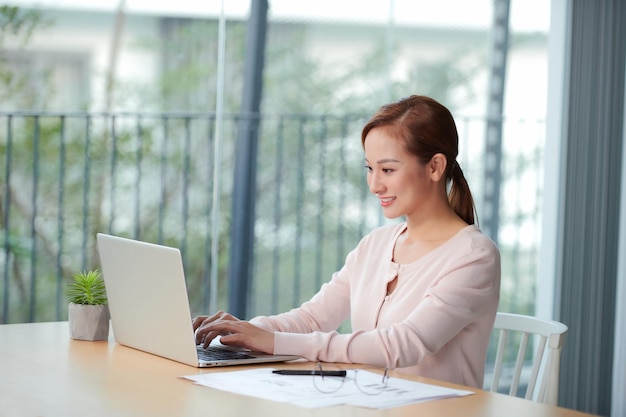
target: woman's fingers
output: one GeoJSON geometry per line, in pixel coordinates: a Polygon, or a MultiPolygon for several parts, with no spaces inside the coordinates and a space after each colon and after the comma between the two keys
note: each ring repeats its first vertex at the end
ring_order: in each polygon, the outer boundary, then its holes
{"type": "Polygon", "coordinates": [[[211,316],[203,315],[195,317],[192,321],[193,329],[196,330],[200,327],[212,322],[220,320],[224,320],[239,321],[239,319],[232,315],[222,311],[220,311],[211,316]]]}
{"type": "Polygon", "coordinates": [[[241,321],[239,322],[232,322],[228,324],[228,326],[221,327],[222,334],[227,333],[221,337],[221,342],[224,344],[239,346],[255,351],[272,354],[274,350],[274,334],[253,325],[248,322],[241,321]]]}
{"type": "Polygon", "coordinates": [[[208,316],[196,316],[192,321],[193,330],[195,331],[197,328],[201,326],[202,322],[208,318],[208,316]]]}
{"type": "Polygon", "coordinates": [[[209,346],[212,340],[219,336],[224,336],[223,343],[245,347],[249,349],[269,353],[273,353],[273,333],[261,329],[226,312],[220,311],[211,316],[199,316],[193,319],[192,323],[195,334],[196,344],[201,345],[205,348],[209,346]]]}
{"type": "Polygon", "coordinates": [[[233,324],[242,323],[235,317],[226,313],[221,312],[209,317],[199,317],[194,320],[195,336],[197,344],[201,344],[206,348],[215,337],[226,334],[230,334],[231,330],[229,330],[233,324]]]}

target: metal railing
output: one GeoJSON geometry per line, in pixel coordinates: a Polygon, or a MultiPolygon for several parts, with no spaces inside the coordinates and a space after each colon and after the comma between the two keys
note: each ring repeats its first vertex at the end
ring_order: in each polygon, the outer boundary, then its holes
{"type": "MultiPolygon", "coordinates": [[[[99,267],[94,235],[99,231],[181,248],[193,314],[207,311],[211,288],[209,278],[211,262],[218,262],[218,307],[226,309],[228,255],[238,244],[228,240],[235,140],[241,115],[225,115],[221,150],[219,257],[211,260],[211,232],[215,122],[214,114],[134,113],[80,113],[0,112],[0,302],[0,323],[58,320],[66,319],[65,285],[74,272],[99,267]]],[[[310,297],[342,264],[347,253],[369,230],[385,222],[365,183],[360,131],[368,115],[262,115],[258,160],[253,281],[248,299],[250,315],[269,314],[289,309],[310,297]]],[[[539,239],[542,173],[543,121],[507,121],[504,125],[504,155],[499,240],[503,261],[503,310],[527,312],[532,308],[539,239]]],[[[471,185],[481,219],[481,197],[483,193],[484,133],[485,120],[470,117],[457,119],[460,137],[460,162],[471,185]]]]}

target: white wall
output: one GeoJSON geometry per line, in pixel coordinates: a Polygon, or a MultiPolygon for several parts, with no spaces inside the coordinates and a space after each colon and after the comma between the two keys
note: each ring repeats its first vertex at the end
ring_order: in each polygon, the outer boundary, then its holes
{"type": "Polygon", "coordinates": [[[544,162],[544,179],[542,233],[542,241],[537,286],[536,315],[543,318],[559,320],[555,313],[559,311],[559,300],[554,298],[558,292],[555,284],[555,278],[558,274],[557,268],[559,264],[561,245],[558,237],[560,228],[561,210],[559,204],[563,188],[565,167],[561,163],[566,144],[563,140],[566,134],[564,130],[567,124],[564,118],[564,110],[568,95],[566,88],[568,78],[567,67],[567,50],[566,46],[567,32],[567,0],[552,0],[551,9],[551,20],[548,45],[548,89],[546,127],[546,138],[544,162]]]}
{"type": "MultiPolygon", "coordinates": [[[[626,376],[626,257],[623,256],[626,251],[626,124],[623,128],[622,159],[621,191],[620,212],[620,223],[618,252],[622,256],[618,256],[618,270],[616,298],[614,357],[612,392],[612,405],[611,416],[616,417],[621,417],[626,416],[626,376]]],[[[626,120],[626,89],[624,95],[624,100],[625,114],[623,120],[626,120]]]]}
{"type": "MultiPolygon", "coordinates": [[[[45,15],[52,22],[48,27],[36,31],[28,44],[27,51],[35,54],[40,53],[61,54],[66,53],[83,54],[88,57],[90,96],[93,107],[89,110],[98,111],[104,109],[104,91],[111,60],[111,49],[115,25],[115,13],[98,13],[74,11],[66,11],[58,12],[50,11],[45,15]]],[[[146,41],[158,38],[158,20],[153,16],[144,16],[132,15],[127,17],[122,35],[116,72],[120,77],[119,81],[126,84],[149,85],[158,72],[158,53],[145,47],[146,41]]],[[[143,105],[141,110],[150,110],[143,105]]],[[[16,45],[6,45],[18,49],[16,45]]]]}

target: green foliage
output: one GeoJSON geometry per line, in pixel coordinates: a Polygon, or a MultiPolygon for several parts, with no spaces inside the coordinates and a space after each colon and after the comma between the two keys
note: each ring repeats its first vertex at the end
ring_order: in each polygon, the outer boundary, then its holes
{"type": "Polygon", "coordinates": [[[38,94],[42,95],[40,83],[38,92],[32,91],[25,94],[29,87],[27,79],[28,75],[23,73],[23,69],[13,67],[7,60],[7,49],[6,44],[11,43],[14,48],[21,48],[27,45],[34,32],[50,25],[52,23],[45,18],[41,12],[37,10],[29,10],[13,6],[4,5],[0,5],[0,98],[5,106],[7,102],[26,106],[33,97],[21,97],[25,95],[32,96],[38,94]]]}
{"type": "Polygon", "coordinates": [[[101,272],[96,269],[77,273],[73,275],[73,280],[69,285],[66,294],[70,303],[89,305],[102,305],[107,304],[107,299],[105,287],[101,272]]]}
{"type": "Polygon", "coordinates": [[[0,8],[0,45],[4,42],[5,38],[9,36],[17,37],[22,44],[26,44],[35,30],[46,24],[41,13],[35,10],[25,10],[15,6],[1,5],[0,8]]]}

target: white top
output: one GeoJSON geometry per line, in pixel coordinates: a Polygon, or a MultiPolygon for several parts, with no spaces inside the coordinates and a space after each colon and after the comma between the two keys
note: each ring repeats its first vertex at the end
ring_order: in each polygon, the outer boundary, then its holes
{"type": "Polygon", "coordinates": [[[258,316],[251,321],[258,326],[276,332],[274,354],[296,354],[313,361],[357,363],[393,368],[412,374],[482,388],[487,348],[499,300],[500,278],[500,256],[497,246],[473,225],[467,226],[446,242],[416,261],[405,265],[393,263],[393,248],[398,237],[406,228],[406,223],[377,228],[362,239],[358,246],[347,256],[345,265],[320,290],[312,299],[301,306],[286,313],[268,317],[258,316]],[[340,334],[336,331],[342,322],[350,318],[353,332],[349,334],[340,334]],[[397,276],[397,287],[391,295],[386,296],[387,286],[397,276]]]}

